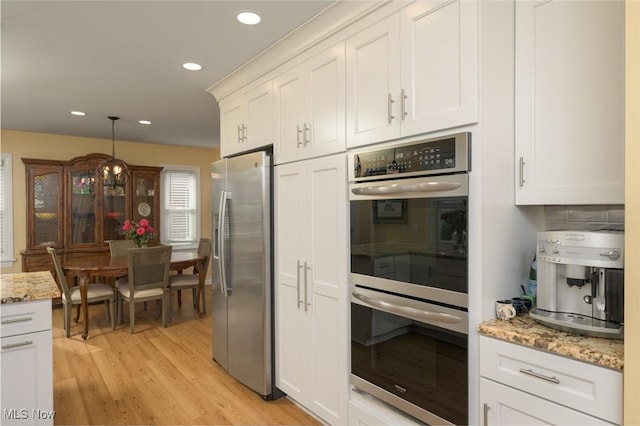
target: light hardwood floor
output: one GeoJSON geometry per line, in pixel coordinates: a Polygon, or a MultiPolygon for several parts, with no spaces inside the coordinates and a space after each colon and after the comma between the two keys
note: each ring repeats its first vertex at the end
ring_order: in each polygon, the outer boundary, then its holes
{"type": "MultiPolygon", "coordinates": [[[[89,306],[90,325],[88,341],[81,340],[82,323],[72,323],[71,338],[64,337],[62,308],[53,309],[54,407],[56,412],[55,425],[310,425],[319,425],[317,421],[285,398],[274,401],[266,401],[228,375],[211,357],[212,322],[209,305],[205,317],[197,319],[192,306],[191,291],[183,292],[183,306],[174,305],[172,322],[164,329],[160,318],[156,319],[153,302],[145,312],[141,303],[137,305],[135,335],[129,333],[127,306],[125,305],[122,324],[112,331],[106,317],[104,305],[89,306]]],[[[211,287],[207,287],[209,302],[211,298],[211,287]]]]}

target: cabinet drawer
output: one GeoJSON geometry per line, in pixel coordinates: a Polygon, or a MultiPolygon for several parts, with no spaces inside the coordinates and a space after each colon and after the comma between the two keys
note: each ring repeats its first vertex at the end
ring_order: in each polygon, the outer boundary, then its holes
{"type": "Polygon", "coordinates": [[[602,420],[571,409],[566,407],[494,382],[483,377],[480,381],[480,389],[483,404],[482,411],[484,415],[483,425],[512,425],[516,426],[549,424],[564,425],[612,425],[602,420]]]}
{"type": "Polygon", "coordinates": [[[30,272],[52,270],[54,269],[52,261],[50,255],[46,253],[42,255],[23,255],[23,262],[22,266],[24,272],[30,272]]]}
{"type": "Polygon", "coordinates": [[[551,401],[617,424],[622,424],[622,404],[623,384],[621,372],[537,350],[482,336],[480,340],[480,372],[482,376],[551,401]]]}
{"type": "Polygon", "coordinates": [[[45,299],[29,302],[3,304],[0,308],[0,337],[5,337],[52,329],[52,311],[50,299],[45,299]]]}

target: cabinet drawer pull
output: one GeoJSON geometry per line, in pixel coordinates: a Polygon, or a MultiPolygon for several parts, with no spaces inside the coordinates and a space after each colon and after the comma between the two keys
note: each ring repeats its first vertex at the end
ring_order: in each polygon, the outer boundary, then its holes
{"type": "Polygon", "coordinates": [[[301,140],[302,129],[301,129],[299,125],[296,126],[297,132],[297,144],[296,142],[297,147],[299,147],[303,144],[301,140]]]}
{"type": "Polygon", "coordinates": [[[34,319],[31,317],[21,317],[19,318],[18,318],[2,320],[2,324],[4,325],[7,324],[11,324],[25,322],[31,321],[34,319]]]}
{"type": "Polygon", "coordinates": [[[519,160],[519,187],[521,188],[525,185],[523,184],[527,181],[524,178],[524,165],[527,163],[524,161],[524,157],[520,157],[519,160]]]}
{"type": "Polygon", "coordinates": [[[395,101],[392,99],[392,95],[390,94],[388,94],[387,102],[388,112],[388,124],[391,124],[393,119],[396,117],[392,115],[392,105],[395,101]]]}
{"type": "Polygon", "coordinates": [[[297,260],[297,273],[296,271],[297,279],[297,309],[301,308],[300,307],[300,303],[304,302],[301,300],[300,291],[300,270],[303,266],[301,265],[300,260],[297,260]]]}
{"type": "Polygon", "coordinates": [[[548,381],[555,384],[559,384],[561,382],[555,376],[549,377],[533,371],[532,369],[528,369],[520,368],[519,371],[524,374],[525,374],[541,379],[548,381]]]}
{"type": "Polygon", "coordinates": [[[408,113],[406,109],[406,101],[408,98],[408,96],[406,96],[405,89],[401,89],[401,118],[403,122],[408,114],[408,113]]]}
{"type": "Polygon", "coordinates": [[[26,341],[15,343],[10,344],[2,345],[2,350],[12,349],[13,348],[31,345],[33,344],[33,341],[28,340],[26,341]]]}
{"type": "Polygon", "coordinates": [[[305,146],[309,143],[311,143],[310,135],[311,127],[304,123],[303,128],[303,145],[305,146]]]}

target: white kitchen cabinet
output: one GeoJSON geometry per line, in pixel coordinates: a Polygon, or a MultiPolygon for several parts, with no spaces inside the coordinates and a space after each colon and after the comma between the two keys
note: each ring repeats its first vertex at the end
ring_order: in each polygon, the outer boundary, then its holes
{"type": "Polygon", "coordinates": [[[396,138],[400,135],[398,118],[393,115],[396,109],[393,105],[400,93],[400,28],[399,15],[396,14],[369,27],[346,41],[346,58],[347,80],[346,89],[347,121],[347,147],[354,147],[396,138]]]}
{"type": "Polygon", "coordinates": [[[275,166],[275,249],[276,303],[275,307],[276,325],[276,385],[291,398],[329,424],[345,424],[347,419],[348,384],[347,291],[347,221],[346,158],[344,154],[335,155],[275,166]]]}
{"type": "Polygon", "coordinates": [[[515,49],[516,61],[516,111],[515,122],[516,200],[517,204],[624,204],[624,2],[620,0],[604,1],[530,1],[516,1],[515,49]]]}
{"type": "Polygon", "coordinates": [[[273,83],[274,90],[276,133],[274,148],[275,164],[278,164],[345,151],[345,63],[344,42],[341,42],[315,56],[289,71],[277,77],[273,83]]]}
{"type": "Polygon", "coordinates": [[[483,425],[511,425],[516,426],[550,424],[559,425],[612,425],[602,420],[554,403],[549,401],[518,390],[487,379],[481,378],[480,383],[480,391],[483,402],[483,425]]]}
{"type": "Polygon", "coordinates": [[[1,354],[0,352],[1,380],[2,424],[29,425],[54,425],[53,400],[53,366],[51,312],[51,299],[2,305],[0,316],[1,354]]]}
{"type": "Polygon", "coordinates": [[[268,82],[230,100],[224,100],[220,102],[221,136],[221,156],[225,157],[272,144],[274,137],[274,124],[272,83],[268,82]]]}
{"type": "Polygon", "coordinates": [[[623,381],[622,372],[487,337],[481,335],[480,340],[481,412],[488,417],[488,424],[538,424],[545,422],[556,424],[622,424],[622,404],[623,381]]]}
{"type": "Polygon", "coordinates": [[[369,27],[347,40],[347,146],[352,147],[469,124],[477,121],[478,90],[477,17],[477,2],[457,0],[451,1],[417,1],[393,15],[369,27]]]}

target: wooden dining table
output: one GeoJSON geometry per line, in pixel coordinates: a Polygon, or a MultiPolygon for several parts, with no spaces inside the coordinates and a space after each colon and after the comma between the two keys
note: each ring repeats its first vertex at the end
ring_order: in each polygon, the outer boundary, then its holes
{"type": "MultiPolygon", "coordinates": [[[[95,254],[79,257],[62,255],[61,260],[62,266],[67,278],[76,278],[80,289],[83,313],[84,329],[81,337],[86,340],[88,336],[88,329],[89,325],[87,295],[89,282],[93,277],[120,278],[128,275],[128,256],[122,256],[112,257],[109,252],[95,254]]],[[[203,266],[202,262],[207,258],[200,255],[196,250],[172,251],[170,270],[180,272],[193,266],[198,273],[199,279],[196,300],[196,313],[201,316],[200,304],[201,295],[204,289],[204,282],[205,272],[201,270],[203,266]]],[[[70,285],[76,280],[69,280],[70,285]]]]}

